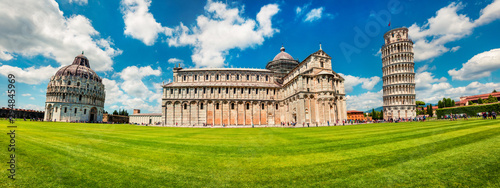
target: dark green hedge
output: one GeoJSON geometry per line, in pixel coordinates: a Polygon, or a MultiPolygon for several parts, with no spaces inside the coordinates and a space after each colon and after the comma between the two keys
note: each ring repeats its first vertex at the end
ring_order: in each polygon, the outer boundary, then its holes
{"type": "Polygon", "coordinates": [[[470,116],[476,116],[477,113],[482,112],[489,112],[493,111],[498,112],[500,111],[500,103],[493,103],[495,104],[477,105],[472,105],[460,107],[444,108],[437,109],[436,112],[437,117],[440,118],[445,115],[454,114],[466,114],[470,116]]]}

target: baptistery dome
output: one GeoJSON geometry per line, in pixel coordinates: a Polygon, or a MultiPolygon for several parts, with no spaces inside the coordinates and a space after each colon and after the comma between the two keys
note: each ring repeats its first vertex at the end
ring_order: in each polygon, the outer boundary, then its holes
{"type": "Polygon", "coordinates": [[[285,53],[285,48],[282,46],[280,49],[280,53],[277,54],[272,61],[271,61],[267,64],[266,69],[272,70],[275,74],[278,79],[279,80],[291,71],[299,64],[299,60],[294,60],[292,56],[286,52],[285,53]]]}
{"type": "Polygon", "coordinates": [[[45,121],[86,122],[98,122],[102,121],[102,115],[104,110],[105,92],[105,88],[100,77],[90,68],[89,60],[83,54],[76,56],[72,64],[61,68],[51,78],[47,88],[45,112],[45,121]]]}

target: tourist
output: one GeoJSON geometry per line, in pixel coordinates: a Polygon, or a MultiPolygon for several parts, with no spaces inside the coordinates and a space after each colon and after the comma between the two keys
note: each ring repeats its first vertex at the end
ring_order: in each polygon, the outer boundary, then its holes
{"type": "Polygon", "coordinates": [[[497,115],[495,111],[493,111],[492,114],[493,119],[496,119],[496,115],[497,115]]]}

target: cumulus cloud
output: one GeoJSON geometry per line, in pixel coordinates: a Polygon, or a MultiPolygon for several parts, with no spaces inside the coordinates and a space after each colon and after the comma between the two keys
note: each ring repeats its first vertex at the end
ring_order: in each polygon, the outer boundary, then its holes
{"type": "Polygon", "coordinates": [[[430,60],[450,51],[455,51],[459,49],[456,47],[450,49],[444,45],[446,44],[458,40],[470,35],[476,27],[490,23],[492,21],[500,18],[500,0],[496,0],[483,9],[482,8],[480,17],[474,21],[464,14],[458,14],[458,11],[462,10],[465,6],[464,4],[452,2],[452,3],[436,12],[436,16],[429,18],[426,23],[420,26],[415,23],[409,27],[409,36],[413,39],[414,43],[415,61],[419,61],[430,60]]]}
{"type": "Polygon", "coordinates": [[[152,14],[148,11],[151,4],[151,0],[122,0],[121,2],[123,18],[125,23],[125,27],[124,34],[133,38],[140,40],[145,44],[149,46],[153,45],[156,41],[160,32],[168,36],[172,34],[172,29],[167,27],[162,27],[162,25],[156,21],[152,14]]]}
{"type": "Polygon", "coordinates": [[[22,96],[27,97],[31,96],[31,94],[27,93],[26,94],[22,94],[22,96]]]}
{"type": "Polygon", "coordinates": [[[19,105],[19,108],[22,109],[32,110],[43,111],[45,110],[44,106],[41,106],[33,104],[28,104],[24,105],[19,105]]]}
{"type": "Polygon", "coordinates": [[[94,70],[99,71],[103,71],[112,70],[113,58],[123,52],[115,47],[110,38],[101,38],[99,32],[94,29],[89,19],[81,15],[72,15],[69,17],[65,17],[63,12],[59,8],[58,3],[53,0],[37,1],[31,1],[28,3],[22,0],[17,1],[12,1],[0,7],[0,33],[2,33],[2,37],[0,37],[0,60],[11,60],[20,55],[29,57],[39,55],[56,60],[59,64],[64,65],[71,64],[75,56],[81,51],[85,51],[87,57],[91,60],[94,70]]]}
{"type": "Polygon", "coordinates": [[[338,74],[340,75],[345,79],[344,86],[347,93],[352,92],[354,87],[360,84],[362,84],[362,86],[361,86],[363,89],[372,90],[375,85],[379,82],[380,82],[381,78],[377,76],[374,76],[370,78],[363,78],[350,75],[345,75],[341,73],[338,74]]]}
{"type": "Polygon", "coordinates": [[[50,66],[41,67],[37,68],[33,67],[25,68],[24,69],[7,65],[3,65],[1,66],[0,67],[0,74],[7,77],[9,74],[13,74],[16,78],[17,83],[18,82],[35,85],[39,84],[43,82],[48,82],[50,78],[54,75],[59,68],[54,68],[49,65],[50,66]]]}
{"type": "Polygon", "coordinates": [[[162,83],[152,83],[152,87],[148,87],[144,84],[143,79],[148,76],[161,76],[161,71],[159,67],[156,71],[149,66],[143,67],[130,66],[126,68],[118,74],[123,81],[119,81],[105,78],[103,78],[103,84],[105,85],[106,93],[106,99],[105,104],[112,109],[116,109],[121,108],[130,110],[135,109],[140,109],[146,112],[161,112],[162,83]]]}
{"type": "Polygon", "coordinates": [[[141,98],[144,97],[149,96],[151,93],[146,86],[142,81],[143,78],[149,76],[160,76],[161,74],[161,68],[158,67],[157,71],[153,69],[149,66],[143,67],[129,66],[119,73],[118,72],[119,77],[125,81],[120,85],[123,90],[132,96],[141,98]]]}
{"type": "Polygon", "coordinates": [[[205,8],[205,15],[198,16],[196,20],[196,25],[189,28],[182,23],[174,29],[172,36],[167,39],[169,46],[194,46],[193,53],[191,57],[196,67],[221,67],[225,65],[225,57],[230,49],[237,49],[241,50],[263,44],[265,38],[271,37],[280,30],[273,28],[271,18],[280,11],[277,4],[270,4],[262,7],[257,15],[255,20],[242,17],[242,11],[237,8],[229,8],[227,5],[220,2],[213,2],[209,0],[205,8]]]}
{"type": "Polygon", "coordinates": [[[498,49],[494,49],[476,55],[466,62],[467,63],[462,64],[462,68],[458,70],[454,69],[448,71],[448,73],[452,78],[454,80],[471,80],[490,76],[493,71],[500,69],[500,48],[496,48],[498,49]]]}
{"type": "Polygon", "coordinates": [[[346,100],[347,110],[356,110],[365,111],[373,108],[377,108],[383,105],[383,90],[381,90],[377,92],[371,92],[369,91],[365,93],[357,95],[348,95],[346,96],[346,100]]]}
{"type": "Polygon", "coordinates": [[[416,99],[428,103],[436,103],[440,100],[445,97],[455,99],[453,100],[458,101],[460,97],[465,96],[474,95],[491,92],[494,89],[500,88],[500,83],[484,83],[474,82],[470,83],[466,86],[457,87],[453,87],[450,83],[448,83],[446,78],[442,77],[436,79],[432,72],[424,71],[416,74],[416,99]]]}

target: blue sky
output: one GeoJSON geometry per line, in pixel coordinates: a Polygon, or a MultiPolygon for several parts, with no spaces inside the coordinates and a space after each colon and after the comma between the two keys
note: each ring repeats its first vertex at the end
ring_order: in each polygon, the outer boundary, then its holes
{"type": "MultiPolygon", "coordinates": [[[[17,107],[42,110],[44,106],[46,87],[51,76],[62,66],[71,64],[74,57],[84,51],[93,69],[103,78],[106,89],[105,110],[141,108],[144,112],[160,112],[161,84],[172,80],[172,68],[177,62],[186,67],[242,67],[263,68],[279,51],[282,44],[294,58],[301,60],[319,49],[319,44],[333,59],[333,70],[345,76],[348,109],[365,110],[382,106],[382,65],[379,51],[384,42],[383,34],[391,28],[387,25],[390,20],[392,28],[407,27],[415,44],[417,100],[433,103],[444,97],[450,97],[456,100],[461,96],[490,92],[494,89],[500,90],[500,38],[497,33],[500,28],[500,0],[472,1],[430,1],[398,0],[376,1],[302,1],[194,1],[126,0],[117,1],[75,0],[20,0],[11,2],[0,1],[0,76],[6,81],[0,82],[0,88],[7,88],[6,74],[13,73],[17,76],[17,107]]],[[[2,91],[0,106],[7,106],[7,95],[2,91]]]]}

